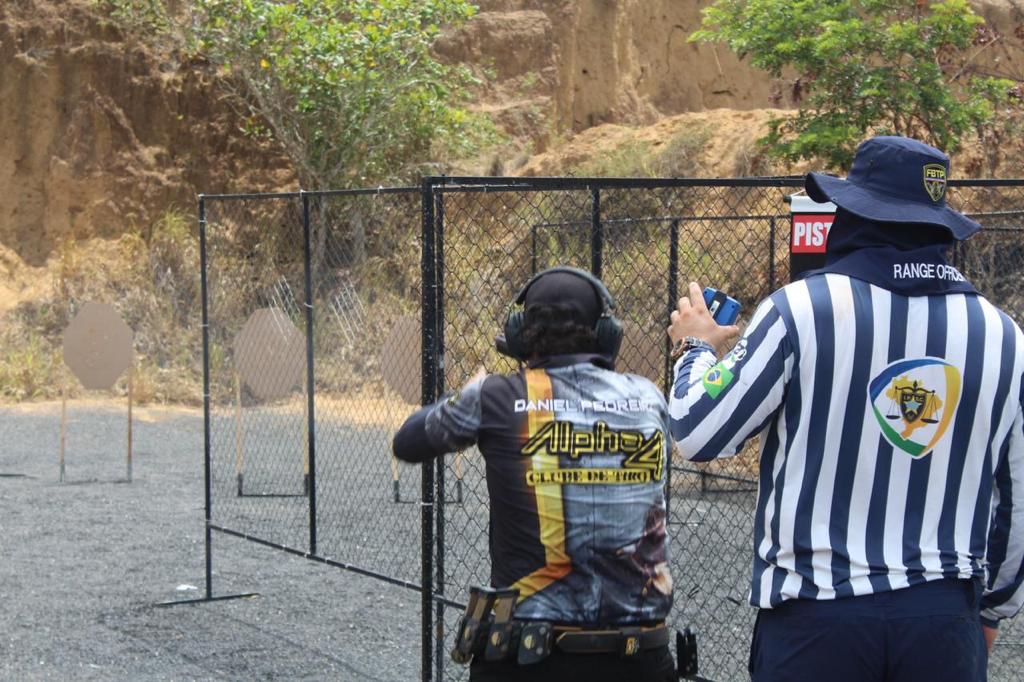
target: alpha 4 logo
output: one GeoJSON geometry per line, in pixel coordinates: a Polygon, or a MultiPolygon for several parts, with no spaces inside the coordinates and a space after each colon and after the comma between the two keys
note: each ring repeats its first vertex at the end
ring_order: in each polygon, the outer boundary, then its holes
{"type": "Polygon", "coordinates": [[[929,454],[947,432],[959,403],[961,390],[961,375],[957,368],[937,358],[921,358],[893,362],[870,382],[868,392],[872,409],[884,435],[892,445],[916,458],[929,454]]]}
{"type": "Polygon", "coordinates": [[[573,461],[579,460],[583,455],[621,453],[625,456],[620,469],[551,469],[544,471],[528,471],[527,482],[530,486],[548,483],[567,484],[593,484],[644,483],[661,480],[664,465],[665,447],[663,435],[659,430],[646,437],[642,432],[612,429],[606,422],[598,421],[592,429],[578,428],[571,422],[555,420],[545,424],[526,441],[521,450],[522,454],[531,457],[538,454],[552,456],[566,456],[573,461]]]}

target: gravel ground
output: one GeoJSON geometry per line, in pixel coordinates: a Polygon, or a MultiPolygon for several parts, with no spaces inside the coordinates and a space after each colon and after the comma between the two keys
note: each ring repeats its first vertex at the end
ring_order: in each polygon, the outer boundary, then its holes
{"type": "MultiPolygon", "coordinates": [[[[60,403],[0,407],[0,676],[0,680],[210,680],[303,679],[403,681],[420,679],[420,593],[221,533],[213,533],[213,596],[258,592],[257,597],[162,607],[156,604],[205,595],[204,511],[202,414],[199,410],[151,407],[135,410],[133,482],[125,483],[126,412],[123,402],[81,401],[68,405],[67,482],[58,484],[60,403]]],[[[676,596],[673,623],[695,625],[700,633],[704,674],[722,682],[741,679],[754,611],[745,604],[749,566],[750,493],[698,493],[692,474],[673,479],[672,542],[676,596]]],[[[318,422],[319,554],[413,582],[419,579],[419,505],[392,503],[390,464],[384,456],[389,430],[324,416],[318,422]]],[[[303,550],[308,542],[306,497],[237,497],[235,476],[237,431],[230,409],[213,414],[214,523],[303,550]]],[[[301,491],[302,416],[253,410],[246,418],[246,489],[254,493],[301,491]]],[[[464,584],[486,580],[486,507],[480,462],[472,457],[463,462],[465,503],[446,508],[446,595],[461,601],[464,584]]],[[[994,682],[1024,679],[1024,626],[1013,623],[1001,632],[990,678],[994,682]]],[[[413,467],[400,469],[403,498],[419,499],[418,472],[413,467]]],[[[464,679],[464,670],[446,661],[442,680],[464,679]]],[[[458,613],[449,607],[444,613],[448,636],[458,613]]],[[[454,470],[448,461],[448,497],[454,499],[454,470]]]]}
{"type": "MultiPolygon", "coordinates": [[[[419,593],[220,534],[214,534],[213,596],[258,592],[257,597],[160,608],[156,603],[202,596],[205,590],[201,411],[172,408],[136,409],[134,481],[124,484],[126,415],[123,403],[71,403],[68,412],[66,483],[58,484],[60,403],[0,407],[0,643],[0,680],[162,680],[309,679],[403,681],[419,679],[419,593]]],[[[418,557],[418,546],[406,549],[418,557]]]]}

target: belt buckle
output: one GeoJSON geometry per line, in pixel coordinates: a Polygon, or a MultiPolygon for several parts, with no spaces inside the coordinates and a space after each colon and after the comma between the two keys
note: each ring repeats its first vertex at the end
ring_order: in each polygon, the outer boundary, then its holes
{"type": "Polygon", "coordinates": [[[622,628],[620,631],[620,640],[619,655],[623,658],[632,658],[637,656],[641,650],[641,637],[642,629],[637,627],[631,628],[622,628]]]}

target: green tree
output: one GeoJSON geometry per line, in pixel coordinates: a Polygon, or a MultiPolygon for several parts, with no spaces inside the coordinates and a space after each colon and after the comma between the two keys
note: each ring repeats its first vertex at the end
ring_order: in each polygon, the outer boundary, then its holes
{"type": "Polygon", "coordinates": [[[1009,101],[1014,81],[980,75],[971,61],[995,36],[963,0],[928,2],[924,0],[719,0],[704,10],[702,28],[689,37],[691,41],[725,42],[738,54],[777,78],[795,75],[792,86],[800,107],[796,115],[770,120],[768,135],[760,141],[770,155],[788,160],[821,159],[835,167],[848,167],[857,144],[870,134],[892,134],[916,137],[950,153],[958,150],[964,137],[972,133],[984,137],[987,129],[994,125],[998,108],[1009,101]]]}
{"type": "Polygon", "coordinates": [[[301,184],[309,189],[346,188],[408,179],[432,160],[466,152],[485,142],[493,130],[484,119],[470,114],[463,108],[472,80],[466,68],[443,64],[433,57],[430,50],[443,25],[457,25],[474,15],[476,9],[465,0],[198,0],[195,21],[200,50],[245,85],[239,93],[249,105],[254,121],[265,121],[296,167],[301,184]]]}

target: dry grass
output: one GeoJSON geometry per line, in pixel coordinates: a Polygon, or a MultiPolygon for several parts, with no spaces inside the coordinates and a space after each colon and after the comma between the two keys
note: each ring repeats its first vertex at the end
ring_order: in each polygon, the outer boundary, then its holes
{"type": "MultiPolygon", "coordinates": [[[[49,265],[54,284],[46,296],[19,304],[4,316],[0,336],[0,401],[46,400],[59,397],[66,370],[62,361],[62,333],[84,302],[112,303],[135,334],[134,392],[137,402],[169,402],[195,404],[201,402],[200,312],[198,250],[190,218],[178,213],[168,213],[143,236],[137,232],[128,232],[115,240],[65,241],[49,265]]],[[[84,392],[72,375],[67,381],[71,398],[84,392]]],[[[126,375],[111,389],[116,396],[126,394],[126,375]]]]}

